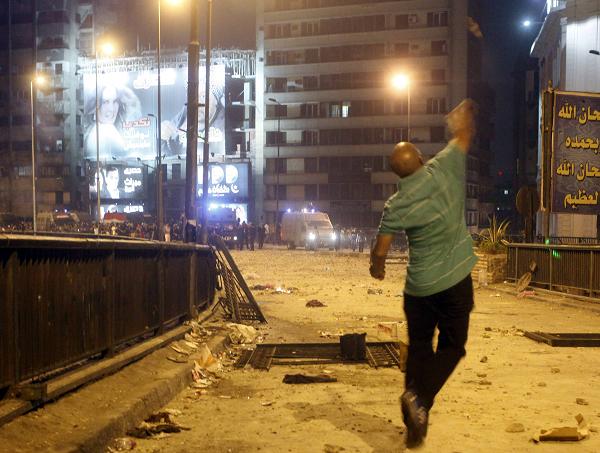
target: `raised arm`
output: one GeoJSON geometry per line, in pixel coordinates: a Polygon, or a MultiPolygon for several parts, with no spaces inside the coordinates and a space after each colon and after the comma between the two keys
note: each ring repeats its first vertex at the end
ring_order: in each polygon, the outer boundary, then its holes
{"type": "Polygon", "coordinates": [[[460,103],[457,107],[448,114],[447,119],[448,126],[450,131],[453,135],[451,142],[459,147],[464,153],[468,153],[475,131],[475,116],[477,108],[476,103],[468,98],[460,103]]]}

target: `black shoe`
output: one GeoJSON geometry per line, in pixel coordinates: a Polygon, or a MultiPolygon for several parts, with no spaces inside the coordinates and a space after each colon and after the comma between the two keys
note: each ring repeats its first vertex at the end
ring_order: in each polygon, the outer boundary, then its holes
{"type": "Polygon", "coordinates": [[[416,394],[411,391],[406,391],[400,398],[401,407],[404,420],[407,430],[407,435],[406,444],[407,448],[415,448],[420,446],[423,442],[427,434],[428,422],[428,413],[426,408],[421,405],[416,394]]]}

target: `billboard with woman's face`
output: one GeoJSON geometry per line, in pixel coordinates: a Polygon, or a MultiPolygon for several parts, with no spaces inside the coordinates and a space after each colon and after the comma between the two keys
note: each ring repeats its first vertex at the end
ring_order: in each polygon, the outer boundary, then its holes
{"type": "MultiPolygon", "coordinates": [[[[98,75],[98,116],[96,120],[96,79],[94,73],[84,73],[84,158],[95,161],[98,152],[101,161],[120,160],[153,160],[157,154],[157,106],[158,84],[157,71],[111,72],[102,71],[98,75]]],[[[162,154],[167,157],[179,156],[183,158],[186,153],[187,107],[187,68],[165,68],[161,70],[161,102],[162,106],[161,137],[161,146],[162,154]]],[[[211,89],[209,95],[210,134],[209,132],[210,152],[219,155],[225,155],[225,107],[225,67],[221,65],[211,67],[211,89]]],[[[204,72],[200,71],[200,104],[204,104],[206,97],[204,91],[204,72]]],[[[204,109],[200,107],[198,126],[200,136],[204,136],[204,109]]],[[[198,140],[198,146],[200,153],[203,146],[202,140],[198,140]]]]}

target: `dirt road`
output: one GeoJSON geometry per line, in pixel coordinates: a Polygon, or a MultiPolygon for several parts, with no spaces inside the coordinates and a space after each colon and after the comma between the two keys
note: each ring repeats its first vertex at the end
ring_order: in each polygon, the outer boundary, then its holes
{"type": "MultiPolygon", "coordinates": [[[[560,332],[599,332],[600,316],[593,312],[515,297],[489,289],[479,289],[476,293],[476,307],[473,313],[467,356],[438,397],[430,418],[429,435],[422,452],[596,452],[600,451],[600,373],[600,351],[596,348],[553,348],[522,337],[521,329],[560,332]],[[581,413],[591,426],[590,438],[579,442],[533,444],[530,440],[540,429],[577,425],[574,417],[581,413]],[[510,424],[517,432],[506,432],[510,424]]],[[[404,451],[403,426],[397,398],[402,391],[404,375],[397,369],[373,369],[366,366],[332,366],[274,367],[267,372],[226,368],[219,381],[200,396],[192,389],[184,392],[167,407],[181,412],[176,421],[192,429],[162,439],[138,440],[136,452],[395,452],[404,451]],[[286,373],[318,374],[325,371],[338,378],[337,384],[286,385],[281,382],[286,373]]],[[[255,295],[270,324],[259,331],[267,342],[323,341],[323,333],[368,332],[368,339],[376,339],[378,322],[403,320],[402,291],[405,268],[399,261],[389,265],[386,281],[378,282],[368,277],[368,255],[278,250],[235,252],[235,258],[250,286],[271,284],[276,287],[295,288],[291,294],[255,291],[255,295]],[[306,302],[313,299],[323,302],[327,307],[307,309],[306,302]]]]}

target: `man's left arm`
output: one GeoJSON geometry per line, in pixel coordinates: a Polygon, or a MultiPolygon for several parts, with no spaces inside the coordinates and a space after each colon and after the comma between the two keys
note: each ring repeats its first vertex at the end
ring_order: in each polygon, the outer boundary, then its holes
{"type": "Polygon", "coordinates": [[[393,234],[378,234],[373,248],[370,255],[370,266],[369,270],[372,277],[379,280],[383,280],[385,277],[385,263],[387,255],[393,239],[393,234]]]}

